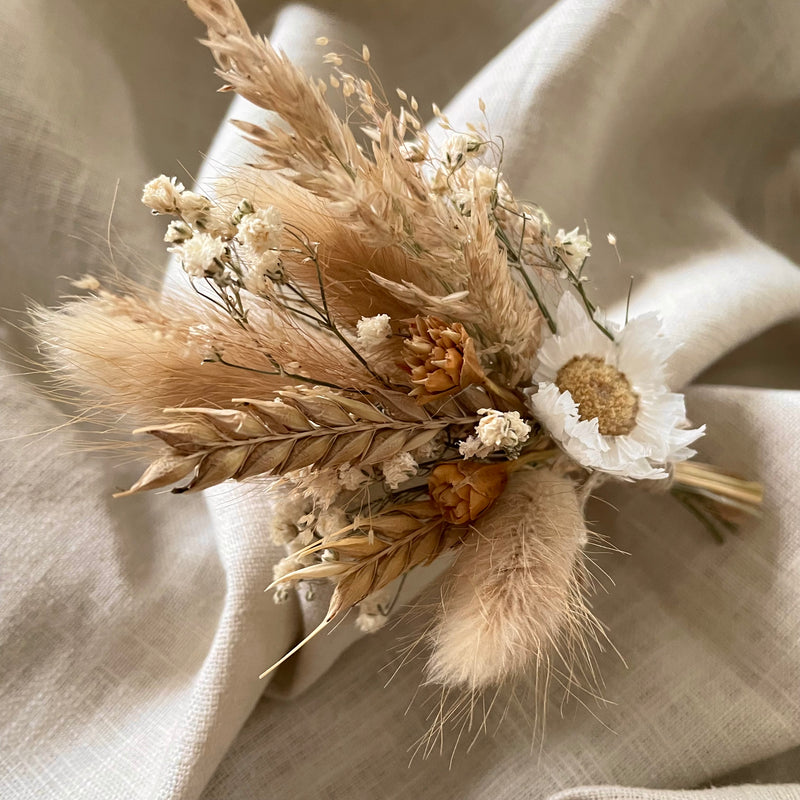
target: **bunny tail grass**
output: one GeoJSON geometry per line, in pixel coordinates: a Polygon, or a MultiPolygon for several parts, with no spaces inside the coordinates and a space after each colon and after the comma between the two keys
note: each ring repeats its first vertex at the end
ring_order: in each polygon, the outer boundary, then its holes
{"type": "Polygon", "coordinates": [[[512,476],[502,502],[477,521],[472,538],[467,540],[445,583],[440,614],[429,635],[433,650],[426,669],[428,682],[471,692],[481,691],[522,673],[531,666],[547,665],[551,657],[559,654],[568,662],[586,651],[586,641],[595,625],[582,595],[583,547],[588,537],[573,483],[546,468],[521,470],[512,476]]]}

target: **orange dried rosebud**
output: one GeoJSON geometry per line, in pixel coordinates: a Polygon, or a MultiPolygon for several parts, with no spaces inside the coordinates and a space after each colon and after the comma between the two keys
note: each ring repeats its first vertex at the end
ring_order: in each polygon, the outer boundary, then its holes
{"type": "Polygon", "coordinates": [[[473,341],[460,322],[448,323],[438,318],[417,316],[410,324],[411,334],[404,342],[404,360],[410,371],[412,380],[415,386],[410,393],[421,405],[436,399],[442,399],[470,385],[483,383],[485,376],[480,366],[473,341]]]}
{"type": "Polygon", "coordinates": [[[508,481],[508,471],[506,463],[484,464],[467,461],[441,463],[433,469],[429,479],[429,492],[433,501],[438,507],[444,519],[451,524],[464,525],[477,519],[502,493],[508,481]]]}

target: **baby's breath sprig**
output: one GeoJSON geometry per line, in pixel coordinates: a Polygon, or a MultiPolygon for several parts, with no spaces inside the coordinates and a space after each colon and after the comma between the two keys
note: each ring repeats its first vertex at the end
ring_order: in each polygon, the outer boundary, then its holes
{"type": "MultiPolygon", "coordinates": [[[[182,219],[179,224],[170,223],[168,234],[170,241],[179,240],[169,249],[178,256],[195,292],[225,313],[240,327],[252,333],[242,292],[247,290],[281,311],[336,338],[371,376],[388,388],[394,388],[387,380],[377,373],[339,325],[330,310],[319,257],[319,243],[313,242],[299,227],[283,221],[280,214],[271,208],[259,209],[248,199],[242,199],[228,219],[216,210],[218,236],[197,229],[197,218],[185,217],[186,196],[190,195],[190,206],[212,209],[212,202],[203,196],[187,192],[177,180],[160,176],[145,187],[143,199],[155,212],[177,215],[182,219]],[[282,255],[293,255],[314,266],[317,296],[312,295],[283,268],[282,255]],[[281,248],[281,237],[290,236],[294,246],[281,248]]],[[[287,370],[268,352],[262,352],[274,367],[271,371],[233,363],[215,351],[206,361],[245,369],[267,375],[283,376],[311,383],[334,387],[333,383],[287,370]]]]}

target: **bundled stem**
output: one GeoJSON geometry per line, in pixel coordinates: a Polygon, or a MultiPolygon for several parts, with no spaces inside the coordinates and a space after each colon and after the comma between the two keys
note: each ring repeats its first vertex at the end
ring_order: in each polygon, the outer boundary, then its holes
{"type": "Polygon", "coordinates": [[[758,516],[763,499],[763,488],[761,484],[747,480],[708,464],[694,461],[677,462],[673,468],[673,483],[670,491],[709,531],[721,544],[724,540],[720,527],[733,531],[747,516],[758,516]]]}

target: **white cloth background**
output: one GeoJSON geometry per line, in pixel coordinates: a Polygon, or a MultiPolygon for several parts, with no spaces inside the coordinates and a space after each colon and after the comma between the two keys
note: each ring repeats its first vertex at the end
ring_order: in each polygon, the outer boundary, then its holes
{"type": "MultiPolygon", "coordinates": [[[[250,0],[245,13],[302,64],[320,72],[316,36],[368,44],[384,80],[444,106],[455,124],[477,117],[477,97],[484,97],[494,130],[507,141],[504,169],[518,195],[537,200],[564,227],[588,220],[594,234],[593,289],[602,303],[620,309],[630,272],[638,275],[631,312],[661,308],[671,336],[684,344],[673,365],[677,382],[700,380],[687,394],[690,416],[709,425],[701,456],[758,478],[767,485],[765,515],[719,546],[670,499],[619,486],[589,509],[597,528],[630,556],[606,555],[601,561],[614,583],[594,604],[628,666],[610,652],[599,656],[609,705],[590,709],[552,702],[544,743],[531,749],[531,722],[514,708],[496,734],[479,738],[470,752],[409,763],[408,747],[427,729],[425,705],[409,704],[420,679],[419,663],[407,666],[384,688],[397,637],[411,629],[408,623],[357,642],[347,623],[309,648],[265,690],[257,674],[294,642],[315,609],[275,605],[262,592],[277,554],[263,535],[267,501],[251,491],[243,505],[229,489],[187,498],[153,495],[112,502],[110,495],[136,472],[81,449],[81,436],[70,428],[37,435],[63,421],[58,409],[33,391],[38,379],[7,363],[0,388],[0,798],[326,798],[463,797],[595,799],[694,797],[669,790],[772,779],[770,787],[742,786],[697,794],[714,800],[800,797],[800,684],[800,376],[798,370],[800,295],[800,146],[800,7],[792,0],[732,3],[719,0],[562,0],[558,2],[337,2],[284,9],[250,0]],[[607,230],[617,234],[624,264],[604,242],[607,230]]],[[[107,257],[106,230],[116,184],[115,259],[125,273],[157,272],[164,260],[160,227],[138,203],[139,185],[158,171],[177,172],[179,158],[193,176],[226,110],[206,52],[193,41],[202,31],[177,1],[7,0],[0,11],[2,306],[20,309],[26,296],[49,303],[67,286],[57,278],[96,268],[107,257]]],[[[207,177],[246,152],[223,127],[202,172],[207,177]]],[[[8,311],[3,333],[9,348],[31,349],[8,311]]]]}

